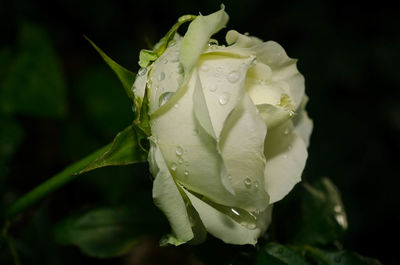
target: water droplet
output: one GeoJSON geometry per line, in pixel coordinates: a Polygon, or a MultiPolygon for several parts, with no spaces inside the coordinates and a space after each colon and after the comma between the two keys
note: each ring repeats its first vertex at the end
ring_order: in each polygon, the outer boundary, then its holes
{"type": "Polygon", "coordinates": [[[285,128],[284,133],[284,135],[288,135],[289,133],[289,128],[285,128]]]}
{"type": "Polygon", "coordinates": [[[212,46],[217,46],[219,44],[217,40],[213,39],[210,39],[209,43],[207,44],[211,47],[212,46]]]}
{"type": "Polygon", "coordinates": [[[177,164],[176,163],[172,163],[171,166],[170,166],[172,171],[176,171],[177,167],[177,164]]]}
{"type": "Polygon", "coordinates": [[[216,72],[221,73],[223,70],[224,69],[220,66],[216,68],[216,72]]]}
{"type": "Polygon", "coordinates": [[[182,64],[179,64],[178,67],[177,73],[179,74],[183,74],[184,73],[184,69],[182,64]]]}
{"type": "Polygon", "coordinates": [[[218,100],[221,105],[224,105],[228,103],[230,98],[230,95],[227,93],[225,92],[219,96],[218,100]]]}
{"type": "Polygon", "coordinates": [[[168,63],[168,59],[164,58],[162,61],[163,64],[167,64],[168,63]]]}
{"type": "Polygon", "coordinates": [[[172,56],[171,62],[178,62],[179,60],[179,52],[176,52],[173,57],[172,56]]]}
{"type": "Polygon", "coordinates": [[[158,76],[158,80],[161,81],[165,79],[165,73],[164,72],[160,72],[158,76]]]}
{"type": "Polygon", "coordinates": [[[185,170],[184,173],[185,176],[188,176],[189,175],[189,171],[187,170],[185,170]]]}
{"type": "Polygon", "coordinates": [[[294,116],[295,112],[294,111],[290,111],[289,114],[290,117],[294,116]]]}
{"type": "Polygon", "coordinates": [[[287,159],[287,157],[288,157],[286,153],[285,155],[284,153],[283,158],[287,159]]]}
{"type": "Polygon", "coordinates": [[[257,181],[254,182],[254,186],[257,190],[259,186],[259,182],[257,181]]]}
{"type": "Polygon", "coordinates": [[[152,81],[153,80],[149,79],[147,81],[147,87],[150,88],[152,87],[152,81]]]}
{"type": "Polygon", "coordinates": [[[179,104],[178,103],[174,105],[174,107],[175,109],[179,108],[179,104]]]}
{"type": "Polygon", "coordinates": [[[183,158],[180,157],[178,160],[179,165],[180,164],[183,164],[184,161],[183,158]]]}
{"type": "Polygon", "coordinates": [[[239,216],[240,216],[240,213],[236,210],[232,208],[231,207],[231,211],[234,215],[239,216]]]}
{"type": "Polygon", "coordinates": [[[205,65],[202,65],[200,68],[201,71],[206,72],[209,70],[209,67],[205,65]]]}
{"type": "Polygon", "coordinates": [[[241,224],[239,225],[241,225],[245,227],[249,226],[248,225],[248,223],[244,221],[243,221],[239,223],[241,224]]]}
{"type": "Polygon", "coordinates": [[[246,177],[244,181],[245,186],[248,188],[250,188],[252,184],[252,180],[248,177],[246,177]]]}
{"type": "Polygon", "coordinates": [[[172,92],[167,92],[165,93],[164,93],[160,96],[159,100],[159,104],[160,108],[162,106],[169,101],[169,99],[175,94],[172,92]]]}
{"type": "Polygon", "coordinates": [[[216,91],[218,87],[217,86],[216,84],[213,84],[208,87],[209,89],[209,91],[214,92],[216,91]]]}
{"type": "Polygon", "coordinates": [[[194,136],[200,135],[199,134],[199,130],[198,129],[194,129],[192,133],[194,136]]]}
{"type": "Polygon", "coordinates": [[[176,155],[181,156],[182,156],[183,152],[183,148],[180,146],[179,145],[176,149],[176,155]]]}
{"type": "Polygon", "coordinates": [[[239,77],[239,73],[237,71],[233,71],[229,73],[227,78],[229,82],[234,83],[238,81],[240,76],[239,77]]]}
{"type": "Polygon", "coordinates": [[[254,230],[256,228],[256,224],[254,223],[248,223],[247,228],[251,230],[254,230]]]}
{"type": "Polygon", "coordinates": [[[141,76],[145,75],[147,72],[147,68],[140,68],[138,72],[138,75],[141,76]]]}
{"type": "Polygon", "coordinates": [[[232,180],[232,176],[230,175],[228,175],[228,179],[231,180],[232,180]]]}

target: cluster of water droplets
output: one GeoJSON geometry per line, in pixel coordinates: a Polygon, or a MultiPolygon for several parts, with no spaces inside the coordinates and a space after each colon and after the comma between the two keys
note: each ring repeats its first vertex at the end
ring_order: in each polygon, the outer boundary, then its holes
{"type": "MultiPolygon", "coordinates": [[[[229,83],[233,84],[237,83],[240,79],[240,75],[239,71],[233,70],[235,71],[231,71],[227,74],[224,74],[223,67],[219,66],[214,69],[213,73],[211,73],[214,77],[218,79],[225,78],[229,83]]],[[[223,106],[224,105],[228,104],[231,98],[231,94],[227,91],[221,91],[218,96],[217,99],[219,104],[223,106]]],[[[206,89],[211,92],[218,92],[219,88],[220,85],[215,82],[210,84],[206,85],[206,89]]],[[[200,71],[204,72],[205,73],[210,71],[210,67],[208,65],[202,64],[200,67],[200,71]]]]}
{"type": "Polygon", "coordinates": [[[176,172],[179,166],[180,167],[184,167],[183,170],[183,174],[186,178],[187,177],[191,174],[190,173],[187,167],[188,163],[188,162],[185,163],[183,156],[185,152],[182,146],[178,145],[175,150],[176,158],[177,158],[176,162],[172,162],[170,165],[170,169],[174,172],[176,172]]]}
{"type": "Polygon", "coordinates": [[[254,188],[254,189],[258,189],[259,187],[259,182],[257,180],[253,181],[251,177],[247,176],[246,176],[243,181],[245,187],[249,189],[254,188]]]}

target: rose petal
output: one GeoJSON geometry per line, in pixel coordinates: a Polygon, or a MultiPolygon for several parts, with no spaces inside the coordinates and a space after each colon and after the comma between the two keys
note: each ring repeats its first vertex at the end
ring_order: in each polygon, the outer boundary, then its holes
{"type": "Polygon", "coordinates": [[[170,223],[172,230],[172,234],[169,238],[167,243],[178,245],[182,244],[192,239],[194,236],[189,219],[185,204],[176,184],[171,176],[162,156],[161,152],[157,144],[151,141],[151,147],[149,155],[150,168],[152,173],[155,178],[153,185],[153,198],[156,205],[163,211],[170,223]]]}
{"type": "Polygon", "coordinates": [[[268,206],[269,198],[264,188],[264,172],[266,163],[264,153],[264,143],[267,130],[264,120],[258,115],[256,107],[246,93],[243,98],[229,117],[224,127],[220,143],[220,148],[225,165],[231,177],[231,182],[236,195],[237,202],[238,207],[245,209],[249,211],[263,210],[268,206]]]}
{"type": "Polygon", "coordinates": [[[209,135],[198,122],[194,113],[193,95],[197,81],[196,75],[193,74],[187,86],[187,91],[176,105],[163,114],[151,120],[152,135],[158,139],[158,145],[174,179],[175,179],[189,189],[201,194],[205,195],[214,201],[226,205],[235,205],[236,201],[230,189],[226,186],[228,181],[226,172],[223,161],[217,150],[217,144],[214,138],[209,135]]]}
{"type": "Polygon", "coordinates": [[[301,179],[302,172],[304,168],[307,157],[307,150],[304,142],[294,131],[293,122],[289,120],[286,122],[268,131],[268,132],[265,142],[265,156],[267,160],[267,164],[265,168],[265,187],[270,197],[270,203],[273,203],[283,198],[301,179]]]}
{"type": "Polygon", "coordinates": [[[271,68],[273,72],[272,77],[272,81],[277,82],[283,82],[287,84],[290,91],[290,95],[293,99],[296,107],[297,108],[300,104],[304,95],[305,86],[304,85],[304,77],[298,72],[296,64],[297,60],[289,58],[284,50],[277,42],[269,41],[252,47],[253,52],[254,51],[258,61],[263,63],[267,65],[271,68]]]}
{"type": "Polygon", "coordinates": [[[254,229],[250,229],[236,222],[232,218],[209,205],[192,194],[188,191],[184,190],[191,202],[193,206],[199,214],[200,217],[205,227],[209,233],[225,242],[225,243],[242,245],[247,244],[255,245],[259,236],[264,233],[271,219],[271,207],[267,208],[264,212],[260,214],[254,229]]]}
{"type": "Polygon", "coordinates": [[[247,71],[255,57],[239,58],[224,55],[206,54],[201,56],[198,66],[200,79],[207,108],[216,140],[218,141],[226,120],[243,96],[245,89],[245,83],[247,71]]]}

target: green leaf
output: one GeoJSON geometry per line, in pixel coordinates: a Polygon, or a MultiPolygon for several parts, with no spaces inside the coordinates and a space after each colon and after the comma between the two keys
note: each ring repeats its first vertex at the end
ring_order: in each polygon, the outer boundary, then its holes
{"type": "Polygon", "coordinates": [[[116,74],[120,80],[123,86],[128,97],[133,100],[134,96],[132,90],[132,86],[134,82],[135,78],[135,74],[132,72],[123,67],[118,64],[108,56],[96,45],[91,41],[88,37],[84,36],[87,41],[92,45],[101,56],[104,60],[116,74]]]}
{"type": "Polygon", "coordinates": [[[309,265],[309,263],[305,261],[303,257],[287,247],[277,243],[268,243],[260,252],[258,256],[257,261],[255,264],[260,265],[309,265]]]}
{"type": "Polygon", "coordinates": [[[107,258],[121,255],[125,253],[138,243],[138,236],[141,234],[142,226],[146,226],[146,222],[141,217],[142,213],[133,211],[131,207],[116,207],[114,208],[100,208],[91,210],[82,214],[72,216],[62,221],[56,226],[54,231],[56,240],[62,244],[72,244],[77,246],[87,255],[100,258],[107,258]]]}
{"type": "Polygon", "coordinates": [[[115,137],[113,142],[105,152],[99,157],[92,162],[86,167],[82,170],[77,173],[79,174],[99,168],[107,166],[126,165],[141,162],[147,161],[147,153],[139,147],[137,140],[136,132],[132,125],[130,125],[122,131],[115,137]]]}
{"type": "Polygon", "coordinates": [[[343,234],[347,228],[347,219],[343,204],[338,191],[334,184],[327,178],[321,178],[311,184],[304,182],[300,185],[285,199],[275,205],[274,212],[274,231],[280,242],[288,242],[296,244],[305,244],[326,246],[335,243],[343,234]],[[296,219],[296,222],[291,221],[296,219]]]}
{"type": "MultiPolygon", "coordinates": [[[[7,56],[9,63],[7,72],[7,76],[3,76],[4,80],[0,86],[0,110],[6,113],[15,113],[32,116],[47,117],[64,117],[67,113],[65,83],[61,66],[56,53],[53,48],[50,38],[44,30],[29,23],[22,23],[19,30],[18,37],[19,46],[18,51],[13,57],[7,56]]],[[[1,57],[8,55],[4,54],[1,57]]]]}
{"type": "Polygon", "coordinates": [[[312,264],[321,265],[382,265],[379,261],[375,259],[364,257],[356,253],[350,251],[344,250],[324,250],[316,248],[309,246],[305,246],[302,248],[298,248],[303,254],[312,264]]]}
{"type": "Polygon", "coordinates": [[[347,220],[343,204],[341,200],[340,195],[335,185],[327,178],[322,178],[312,185],[305,183],[303,184],[302,209],[302,218],[300,224],[300,229],[295,237],[296,242],[305,244],[326,245],[330,244],[339,239],[347,228],[347,220]]]}

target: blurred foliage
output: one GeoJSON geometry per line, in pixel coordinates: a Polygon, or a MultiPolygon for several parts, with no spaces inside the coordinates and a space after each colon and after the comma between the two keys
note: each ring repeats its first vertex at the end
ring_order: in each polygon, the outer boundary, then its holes
{"type": "Polygon", "coordinates": [[[66,95],[64,79],[59,60],[52,46],[51,41],[46,33],[40,27],[24,22],[20,22],[17,36],[18,40],[16,51],[10,56],[5,50],[3,54],[7,62],[7,66],[3,74],[4,79],[1,83],[0,98],[0,106],[2,113],[12,113],[23,114],[42,117],[62,117],[66,115],[66,95]]]}
{"type": "Polygon", "coordinates": [[[276,203],[273,214],[275,222],[271,225],[273,226],[270,230],[270,235],[277,237],[278,241],[299,244],[305,244],[321,246],[330,246],[338,242],[343,236],[347,228],[347,219],[344,206],[341,201],[340,195],[335,185],[327,178],[319,178],[311,183],[304,182],[296,186],[294,190],[288,195],[286,199],[276,203]]]}
{"type": "MultiPolygon", "coordinates": [[[[278,220],[271,228],[267,239],[292,243],[294,247],[285,246],[288,258],[274,254],[274,245],[265,245],[264,254],[280,264],[299,256],[305,257],[310,264],[377,264],[341,249],[335,242],[343,234],[337,222],[334,204],[342,205],[333,189],[311,176],[330,175],[340,190],[349,220],[349,230],[342,238],[344,247],[368,256],[376,257],[386,264],[397,264],[396,244],[379,244],[397,232],[400,215],[397,194],[399,165],[398,160],[400,121],[399,94],[400,81],[396,65],[400,57],[400,37],[396,9],[387,3],[362,3],[311,0],[295,2],[237,1],[224,2],[231,19],[227,27],[243,32],[249,32],[265,40],[273,39],[283,45],[291,57],[299,58],[299,68],[306,78],[307,93],[310,97],[309,112],[315,124],[305,176],[312,186],[298,185],[286,200],[275,205],[274,215],[278,220]],[[333,250],[303,248],[309,243],[328,244],[333,250]],[[329,204],[331,212],[320,211],[320,219],[309,214],[329,204]],[[314,222],[300,231],[295,229],[296,225],[307,223],[310,217],[314,222]],[[312,234],[314,226],[316,231],[326,231],[321,239],[312,234]],[[314,202],[311,209],[304,208],[305,202],[314,202]],[[292,217],[281,218],[285,214],[292,217]]],[[[162,37],[182,14],[213,13],[220,5],[213,1],[129,1],[59,1],[51,4],[42,0],[34,1],[0,1],[0,136],[0,213],[21,195],[70,164],[110,141],[120,131],[132,122],[131,104],[117,78],[82,36],[87,35],[112,58],[134,72],[138,69],[139,49],[148,48],[162,37]]],[[[123,167],[107,168],[85,174],[22,215],[13,222],[10,232],[23,264],[229,264],[251,264],[257,260],[256,248],[245,246],[229,246],[209,236],[205,245],[188,247],[158,248],[158,239],[170,230],[166,219],[151,202],[151,183],[145,163],[123,167]],[[157,223],[134,235],[139,244],[126,256],[103,260],[89,258],[74,246],[58,246],[52,229],[66,220],[79,220],[96,209],[114,209],[122,206],[131,207],[132,211],[157,223]],[[140,192],[148,195],[138,204],[136,194],[140,192]]],[[[64,243],[89,244],[90,249],[104,247],[90,245],[94,230],[90,230],[78,240],[64,243]]],[[[0,246],[0,264],[12,264],[12,258],[4,244],[0,246]]],[[[217,35],[222,44],[223,32],[217,35]]]]}

